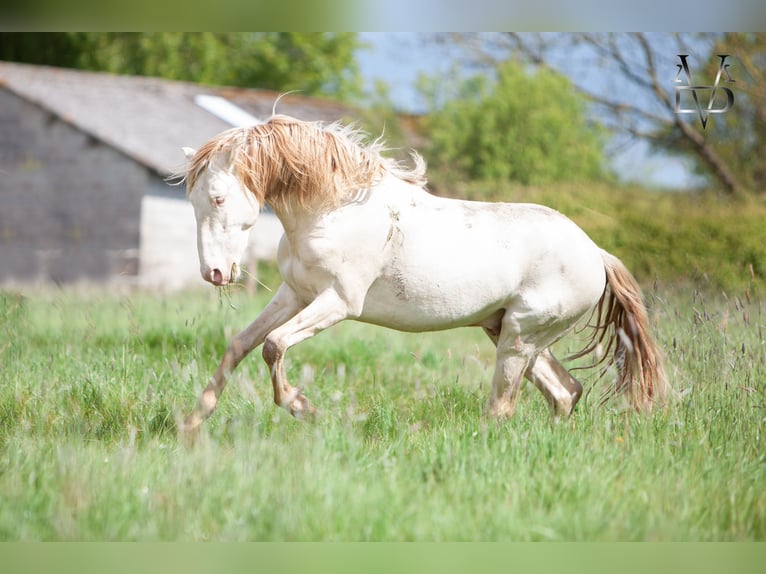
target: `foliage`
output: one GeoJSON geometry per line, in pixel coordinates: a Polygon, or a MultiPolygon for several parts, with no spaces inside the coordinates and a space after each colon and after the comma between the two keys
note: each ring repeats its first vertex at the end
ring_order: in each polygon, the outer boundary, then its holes
{"type": "Polygon", "coordinates": [[[78,68],[134,75],[147,75],[212,84],[262,88],[284,91],[299,90],[306,95],[328,94],[340,99],[357,97],[361,91],[361,78],[355,58],[355,50],[361,46],[356,33],[304,33],[296,32],[212,33],[148,32],[143,33],[8,33],[0,35],[0,59],[78,68]]]}
{"type": "Polygon", "coordinates": [[[398,111],[392,101],[389,84],[381,80],[377,80],[374,84],[372,90],[366,93],[360,107],[356,112],[356,117],[348,119],[373,138],[382,137],[390,154],[400,160],[408,160],[410,156],[409,151],[414,146],[419,148],[419,142],[414,141],[417,137],[417,133],[421,130],[419,116],[411,116],[398,111]],[[410,129],[407,129],[409,123],[410,129]]]}
{"type": "Polygon", "coordinates": [[[420,78],[421,90],[429,97],[431,110],[425,123],[431,143],[426,155],[429,163],[459,178],[513,181],[529,184],[540,184],[568,180],[591,180],[604,176],[604,160],[602,152],[602,131],[585,118],[586,101],[573,91],[570,81],[564,76],[546,68],[531,70],[516,61],[507,61],[497,66],[494,82],[484,74],[468,78],[420,78]]]}
{"type": "MultiPolygon", "coordinates": [[[[515,418],[499,424],[483,415],[493,363],[493,346],[478,328],[415,336],[348,321],[290,351],[287,370],[324,412],[315,425],[296,422],[273,404],[266,370],[257,351],[237,368],[216,412],[193,447],[185,446],[174,434],[176,416],[190,409],[233,332],[245,326],[265,302],[233,295],[234,310],[209,291],[159,298],[149,294],[81,293],[57,290],[0,296],[0,538],[4,540],[298,540],[669,541],[763,540],[766,535],[766,469],[762,445],[766,398],[766,354],[762,331],[766,319],[760,303],[706,298],[697,293],[658,292],[650,298],[658,340],[666,351],[669,373],[680,396],[665,409],[640,417],[613,404],[599,408],[595,393],[584,396],[571,420],[552,425],[542,398],[531,385],[525,386],[515,418]]],[[[590,390],[593,373],[581,370],[578,375],[590,390]]]]}

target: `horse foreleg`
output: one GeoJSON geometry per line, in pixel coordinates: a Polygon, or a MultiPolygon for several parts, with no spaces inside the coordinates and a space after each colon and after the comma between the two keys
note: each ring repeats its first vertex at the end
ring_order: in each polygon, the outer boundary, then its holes
{"type": "Polygon", "coordinates": [[[183,430],[189,431],[193,430],[212,414],[216,407],[219,398],[231,373],[242,360],[255,348],[263,342],[266,335],[277,327],[283,324],[296,314],[300,309],[299,301],[294,293],[287,285],[283,284],[272,299],[257,318],[246,328],[233,338],[212,378],[200,396],[194,410],[185,418],[183,430]]]}
{"type": "Polygon", "coordinates": [[[334,291],[328,289],[291,319],[267,335],[263,347],[263,357],[270,370],[274,393],[274,403],[288,410],[295,418],[311,418],[317,411],[299,389],[293,388],[288,382],[284,366],[284,356],[288,349],[348,317],[348,307],[334,291]]]}
{"type": "Polygon", "coordinates": [[[570,415],[583,393],[583,387],[555,358],[548,348],[540,353],[532,366],[527,370],[526,377],[531,380],[543,394],[551,408],[555,418],[570,415]]]}

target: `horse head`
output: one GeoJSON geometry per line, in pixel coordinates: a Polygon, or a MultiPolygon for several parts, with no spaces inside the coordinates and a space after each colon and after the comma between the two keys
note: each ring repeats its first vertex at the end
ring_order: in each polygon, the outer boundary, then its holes
{"type": "MultiPolygon", "coordinates": [[[[255,224],[261,207],[249,192],[244,188],[241,180],[231,162],[229,153],[222,150],[193,171],[194,176],[188,179],[188,196],[193,206],[197,225],[197,240],[201,274],[203,279],[217,286],[223,286],[238,279],[240,272],[240,261],[246,249],[251,227],[255,224]]],[[[182,148],[193,167],[197,158],[197,152],[190,148],[182,148]]]]}

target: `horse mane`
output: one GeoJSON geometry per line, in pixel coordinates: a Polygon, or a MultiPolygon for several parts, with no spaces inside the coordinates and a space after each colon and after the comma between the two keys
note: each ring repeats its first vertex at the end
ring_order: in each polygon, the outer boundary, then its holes
{"type": "Polygon", "coordinates": [[[276,211],[287,211],[297,208],[315,211],[330,209],[376,184],[387,174],[421,187],[425,185],[425,164],[421,156],[413,151],[414,168],[406,168],[397,161],[383,156],[384,145],[380,138],[370,143],[364,143],[367,134],[352,127],[337,123],[306,122],[284,115],[274,115],[264,123],[248,127],[229,129],[212,138],[196,152],[183,176],[190,191],[202,171],[210,167],[215,159],[223,156],[226,164],[232,166],[243,187],[253,194],[260,205],[267,203],[276,211]]]}

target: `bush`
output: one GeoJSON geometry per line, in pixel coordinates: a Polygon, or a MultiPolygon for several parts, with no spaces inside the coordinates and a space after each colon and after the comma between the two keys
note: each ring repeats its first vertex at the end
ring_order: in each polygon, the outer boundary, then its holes
{"type": "Polygon", "coordinates": [[[586,102],[572,87],[571,83],[565,76],[546,68],[531,70],[514,60],[498,65],[494,82],[485,76],[477,76],[467,79],[421,79],[421,91],[429,96],[431,110],[425,122],[431,146],[425,154],[429,164],[438,170],[443,180],[462,179],[517,182],[534,185],[563,181],[601,179],[605,172],[602,145],[603,129],[585,119],[586,102]]]}

